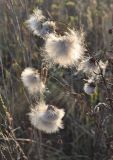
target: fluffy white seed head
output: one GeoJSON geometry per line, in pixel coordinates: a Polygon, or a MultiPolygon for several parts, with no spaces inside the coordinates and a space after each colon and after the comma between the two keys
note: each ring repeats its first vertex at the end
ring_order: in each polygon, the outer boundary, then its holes
{"type": "Polygon", "coordinates": [[[31,14],[28,20],[26,20],[26,23],[28,27],[33,33],[35,35],[40,36],[40,33],[42,29],[42,24],[45,19],[45,17],[43,15],[41,10],[37,8],[37,9],[34,10],[32,16],[31,14]]]}
{"type": "Polygon", "coordinates": [[[30,114],[29,112],[29,116],[31,124],[36,128],[44,132],[49,133],[53,133],[59,131],[60,128],[63,128],[62,119],[64,117],[64,113],[65,114],[63,109],[59,109],[51,105],[46,105],[45,103],[41,103],[33,109],[32,109],[30,114]]]}
{"type": "Polygon", "coordinates": [[[96,86],[94,81],[91,79],[89,79],[87,83],[84,84],[84,92],[89,95],[93,94],[96,90],[96,86]]]}
{"type": "Polygon", "coordinates": [[[95,60],[93,57],[89,57],[87,58],[82,61],[81,62],[78,68],[78,70],[82,70],[84,73],[88,73],[89,74],[93,72],[96,72],[97,68],[98,68],[95,60]]]}
{"type": "Polygon", "coordinates": [[[41,82],[40,76],[37,70],[36,70],[32,68],[25,68],[21,75],[21,79],[24,85],[28,90],[30,94],[35,94],[39,92],[40,93],[42,93],[44,91],[45,87],[45,86],[42,81],[41,82]]]}
{"type": "Polygon", "coordinates": [[[44,38],[50,33],[54,32],[55,30],[55,23],[52,21],[45,21],[45,17],[43,16],[42,11],[37,8],[38,9],[35,9],[33,13],[26,22],[26,23],[28,27],[33,33],[33,34],[41,37],[44,38]]]}
{"type": "Polygon", "coordinates": [[[79,33],[73,30],[69,30],[68,34],[67,31],[64,36],[59,36],[55,34],[49,34],[47,40],[46,39],[45,49],[46,53],[45,54],[46,59],[51,60],[52,60],[52,62],[61,65],[59,66],[67,67],[75,65],[83,56],[85,52],[84,42],[84,38],[83,33],[79,33]]]}
{"type": "Polygon", "coordinates": [[[98,80],[101,72],[101,70],[104,76],[106,69],[106,68],[108,64],[108,61],[104,62],[103,63],[100,59],[99,63],[94,57],[90,57],[86,58],[84,56],[84,58],[78,66],[78,71],[80,71],[80,70],[89,75],[97,78],[98,80]]]}

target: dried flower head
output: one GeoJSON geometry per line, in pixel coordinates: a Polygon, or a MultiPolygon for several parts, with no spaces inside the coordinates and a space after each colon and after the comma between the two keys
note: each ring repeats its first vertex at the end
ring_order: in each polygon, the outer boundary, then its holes
{"type": "Polygon", "coordinates": [[[42,29],[42,23],[44,22],[45,18],[43,15],[41,10],[37,8],[37,9],[34,10],[32,16],[31,14],[28,20],[26,20],[26,23],[28,27],[33,33],[35,35],[41,36],[40,35],[40,33],[42,29]]]}
{"type": "Polygon", "coordinates": [[[59,36],[55,34],[49,34],[47,40],[46,39],[45,50],[46,51],[45,58],[48,60],[52,60],[53,63],[57,64],[61,65],[59,66],[68,67],[74,65],[79,61],[84,54],[85,53],[84,40],[84,36],[82,32],[80,33],[77,32],[73,30],[69,30],[69,32],[66,32],[64,36],[59,36]]]}
{"type": "Polygon", "coordinates": [[[46,36],[50,33],[54,32],[55,30],[55,23],[52,21],[45,21],[45,17],[43,16],[42,11],[37,8],[37,9],[34,10],[34,12],[26,22],[26,23],[28,27],[33,33],[34,35],[41,36],[39,37],[45,38],[45,36],[46,36]]]}
{"type": "Polygon", "coordinates": [[[89,95],[93,94],[96,90],[96,86],[94,80],[93,79],[89,79],[87,83],[84,84],[84,89],[85,93],[89,95]]]}
{"type": "Polygon", "coordinates": [[[35,94],[39,92],[40,92],[40,93],[44,91],[45,87],[45,86],[42,81],[41,82],[40,76],[37,70],[33,68],[25,68],[21,75],[21,79],[24,85],[28,90],[30,94],[35,94]]]}
{"type": "Polygon", "coordinates": [[[62,119],[64,117],[64,113],[65,114],[63,109],[59,109],[51,105],[45,105],[45,103],[41,103],[33,109],[32,109],[30,114],[29,112],[29,117],[32,125],[36,128],[44,132],[48,133],[52,133],[56,132],[61,128],[63,128],[62,119]]]}
{"type": "Polygon", "coordinates": [[[94,72],[95,71],[96,73],[97,67],[97,66],[95,58],[91,57],[87,57],[89,58],[84,59],[80,64],[78,68],[78,70],[82,70],[84,72],[89,74],[90,73],[94,72]]]}
{"type": "Polygon", "coordinates": [[[104,111],[108,111],[109,110],[109,106],[105,103],[102,103],[100,102],[94,107],[93,112],[96,113],[103,112],[104,111]]]}

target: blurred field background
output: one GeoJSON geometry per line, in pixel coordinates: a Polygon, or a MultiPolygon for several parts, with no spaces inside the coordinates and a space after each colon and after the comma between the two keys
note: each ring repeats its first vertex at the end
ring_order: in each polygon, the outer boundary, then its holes
{"type": "MultiPolygon", "coordinates": [[[[104,102],[106,94],[104,90],[104,86],[99,86],[95,95],[91,96],[87,96],[83,91],[83,78],[85,78],[83,74],[77,76],[75,69],[63,69],[56,66],[49,71],[47,83],[47,89],[45,96],[46,101],[61,108],[65,108],[66,114],[64,121],[64,129],[58,133],[49,135],[40,132],[33,129],[29,122],[27,114],[32,103],[32,99],[24,88],[20,78],[22,70],[27,66],[38,68],[40,72],[43,66],[42,58],[40,54],[43,41],[39,38],[32,35],[25,26],[25,21],[32,12],[33,9],[37,7],[41,8],[47,17],[58,22],[57,29],[59,33],[63,33],[68,25],[72,28],[82,29],[86,34],[86,40],[87,48],[90,54],[101,53],[103,59],[106,60],[105,54],[107,50],[111,49],[110,43],[112,38],[108,31],[113,25],[113,0],[0,0],[0,92],[1,96],[0,101],[0,111],[1,115],[0,121],[1,125],[0,130],[0,160],[22,160],[26,159],[33,160],[108,160],[112,160],[112,155],[113,149],[111,146],[107,148],[103,137],[103,142],[97,140],[93,133],[93,130],[96,125],[95,119],[89,117],[87,113],[99,102],[104,102]],[[63,86],[69,86],[71,88],[72,94],[63,86]],[[10,134],[14,134],[13,140],[10,134]],[[7,111],[6,115],[3,105],[7,111]]],[[[113,136],[113,123],[110,123],[107,132],[109,136],[113,136]]],[[[111,64],[109,71],[109,78],[112,83],[113,81],[113,68],[111,64]]],[[[112,87],[111,89],[111,95],[112,93],[112,87]]]]}

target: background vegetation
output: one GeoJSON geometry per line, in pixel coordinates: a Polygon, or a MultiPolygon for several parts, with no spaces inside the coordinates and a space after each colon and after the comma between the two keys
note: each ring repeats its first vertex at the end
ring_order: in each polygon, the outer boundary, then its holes
{"type": "MultiPolygon", "coordinates": [[[[29,111],[29,107],[33,101],[24,88],[20,79],[21,73],[25,67],[30,66],[38,68],[40,73],[44,65],[41,61],[41,47],[43,43],[42,39],[35,37],[29,32],[24,23],[25,21],[32,12],[32,10],[38,6],[42,9],[45,15],[57,22],[57,31],[62,34],[68,25],[72,28],[83,29],[86,34],[86,40],[88,52],[92,55],[96,53],[101,53],[101,58],[106,61],[106,52],[112,49],[111,39],[112,41],[112,35],[108,33],[113,24],[113,0],[35,0],[0,0],[0,95],[0,160],[22,160],[26,159],[33,160],[113,160],[112,156],[113,148],[112,144],[113,136],[113,118],[111,117],[104,133],[99,125],[99,121],[97,117],[91,116],[89,114],[98,102],[106,102],[107,96],[105,90],[105,86],[103,82],[98,86],[97,91],[93,96],[87,96],[83,91],[83,86],[85,75],[82,74],[78,76],[75,69],[63,69],[56,66],[50,70],[48,75],[46,97],[45,96],[46,101],[61,108],[65,108],[66,114],[64,119],[65,125],[64,123],[65,128],[58,133],[50,135],[42,133],[36,130],[30,125],[27,114],[29,111]]],[[[107,66],[106,78],[112,85],[113,81],[113,62],[109,60],[110,62],[108,68],[107,66]]],[[[112,98],[112,86],[110,84],[109,89],[112,98]]]]}

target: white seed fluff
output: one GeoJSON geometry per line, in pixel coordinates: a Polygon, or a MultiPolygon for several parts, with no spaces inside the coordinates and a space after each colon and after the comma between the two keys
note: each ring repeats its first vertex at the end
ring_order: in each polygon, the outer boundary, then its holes
{"type": "Polygon", "coordinates": [[[103,63],[100,59],[98,68],[97,73],[100,73],[100,67],[102,71],[103,76],[104,75],[105,75],[106,68],[108,64],[108,61],[104,62],[103,63]]]}
{"type": "Polygon", "coordinates": [[[25,68],[21,75],[21,79],[24,85],[28,90],[30,94],[35,94],[39,92],[40,93],[42,93],[44,91],[45,87],[45,86],[42,81],[41,82],[40,76],[37,70],[33,68],[25,68]]]}
{"type": "Polygon", "coordinates": [[[79,61],[84,54],[86,49],[85,50],[84,43],[84,37],[83,33],[79,33],[73,30],[68,30],[70,31],[66,32],[64,36],[59,36],[55,34],[49,34],[48,37],[46,41],[45,48],[46,53],[45,54],[46,59],[51,60],[52,60],[53,63],[58,64],[61,66],[66,67],[72,66],[79,61]]]}
{"type": "Polygon", "coordinates": [[[49,105],[45,105],[45,103],[41,103],[33,109],[31,111],[29,114],[29,118],[32,125],[36,128],[44,132],[49,133],[53,133],[59,131],[60,128],[63,128],[62,119],[64,117],[64,113],[65,114],[63,109],[59,109],[53,106],[49,105]]]}
{"type": "Polygon", "coordinates": [[[96,90],[96,86],[94,81],[92,77],[91,79],[89,79],[87,83],[84,84],[84,92],[89,95],[93,94],[96,90]]]}
{"type": "Polygon", "coordinates": [[[26,24],[28,27],[33,33],[33,34],[41,37],[44,38],[50,33],[53,33],[54,32],[56,27],[55,26],[55,22],[51,21],[45,21],[46,19],[43,15],[41,9],[40,11],[37,7],[37,9],[35,9],[32,15],[31,14],[28,20],[26,20],[26,24]]]}
{"type": "Polygon", "coordinates": [[[37,9],[34,10],[32,16],[31,14],[28,20],[26,20],[26,24],[31,31],[32,31],[34,35],[40,36],[40,33],[42,29],[42,24],[45,19],[45,17],[43,15],[41,10],[37,8],[37,9]]]}
{"type": "Polygon", "coordinates": [[[89,57],[87,58],[82,61],[81,62],[78,67],[78,70],[82,70],[84,73],[88,73],[89,74],[93,72],[96,72],[98,67],[97,66],[95,59],[93,57],[89,57]]]}

